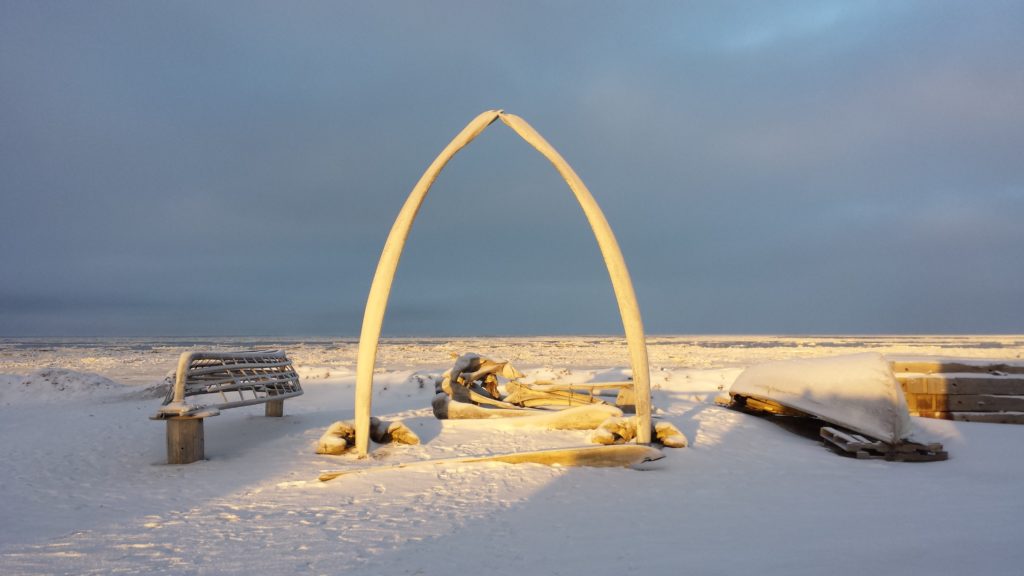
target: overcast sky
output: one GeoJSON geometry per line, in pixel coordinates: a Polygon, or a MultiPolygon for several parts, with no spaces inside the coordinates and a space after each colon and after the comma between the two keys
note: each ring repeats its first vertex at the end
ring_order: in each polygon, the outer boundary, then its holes
{"type": "MultiPolygon", "coordinates": [[[[484,110],[498,107],[527,119],[571,163],[601,205],[623,249],[649,333],[819,333],[1024,332],[1024,2],[441,2],[51,2],[2,0],[0,18],[0,336],[357,335],[372,274],[393,218],[424,169],[465,123],[484,110]]],[[[551,165],[499,122],[450,162],[424,203],[400,265],[385,324],[385,335],[622,333],[615,301],[596,243],[573,196],[551,165]]]]}

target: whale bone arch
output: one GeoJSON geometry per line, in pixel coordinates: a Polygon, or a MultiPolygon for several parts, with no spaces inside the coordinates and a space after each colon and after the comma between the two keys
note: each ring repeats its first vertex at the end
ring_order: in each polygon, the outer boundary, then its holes
{"type": "Polygon", "coordinates": [[[479,135],[491,124],[499,119],[550,161],[566,182],[578,201],[594,233],[610,277],[622,320],[632,369],[637,419],[637,444],[650,444],[650,378],[646,345],[641,316],[630,276],[620,248],[602,211],[578,175],[552,146],[522,118],[499,110],[489,110],[475,117],[442,151],[429,166],[411,192],[393,224],[381,254],[366,303],[357,356],[355,399],[356,450],[359,457],[366,457],[368,450],[372,395],[372,383],[377,351],[388,300],[399,261],[416,216],[430,188],[450,159],[479,135]]]}

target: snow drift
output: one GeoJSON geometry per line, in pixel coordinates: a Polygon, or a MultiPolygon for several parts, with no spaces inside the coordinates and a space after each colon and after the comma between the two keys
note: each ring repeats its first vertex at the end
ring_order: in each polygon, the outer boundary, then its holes
{"type": "Polygon", "coordinates": [[[111,396],[126,391],[126,387],[106,377],[95,373],[81,372],[58,368],[46,368],[24,376],[10,375],[3,375],[4,384],[0,389],[0,400],[6,404],[35,403],[56,403],[80,401],[86,399],[111,396]]]}

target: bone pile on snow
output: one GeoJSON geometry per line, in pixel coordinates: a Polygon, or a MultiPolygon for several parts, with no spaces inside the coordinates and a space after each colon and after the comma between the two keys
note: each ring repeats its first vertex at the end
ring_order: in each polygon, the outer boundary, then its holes
{"type": "Polygon", "coordinates": [[[476,353],[467,353],[457,357],[451,369],[445,372],[444,377],[449,381],[442,384],[445,388],[445,392],[454,396],[452,384],[457,383],[467,388],[478,385],[485,390],[495,399],[500,399],[497,377],[499,375],[510,380],[521,378],[525,376],[506,361],[498,362],[485,358],[476,353]]]}
{"type": "Polygon", "coordinates": [[[498,388],[498,376],[508,379],[522,378],[523,374],[506,362],[494,362],[475,353],[468,353],[457,357],[453,367],[443,373],[440,379],[435,381],[435,390],[436,396],[432,403],[435,416],[439,419],[477,419],[520,415],[504,412],[522,410],[524,415],[529,413],[525,408],[504,402],[498,388]],[[493,412],[480,412],[479,405],[499,409],[493,412]]]}
{"type": "MultiPolygon", "coordinates": [[[[316,453],[321,454],[337,455],[342,453],[355,442],[355,433],[354,420],[334,422],[321,437],[318,441],[316,453]]],[[[373,441],[379,443],[397,443],[415,445],[419,444],[420,440],[417,435],[400,421],[387,422],[372,416],[370,424],[370,436],[373,441]]]]}
{"type": "MultiPolygon", "coordinates": [[[[604,421],[590,436],[591,442],[606,445],[624,443],[633,440],[636,436],[637,417],[612,417],[604,421]]],[[[669,422],[662,421],[652,424],[652,435],[658,442],[667,447],[674,448],[682,448],[688,446],[688,441],[685,435],[669,422]]]]}

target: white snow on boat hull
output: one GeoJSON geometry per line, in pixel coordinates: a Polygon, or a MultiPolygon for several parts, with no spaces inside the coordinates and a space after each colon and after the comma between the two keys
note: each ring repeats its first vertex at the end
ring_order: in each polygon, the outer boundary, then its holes
{"type": "Polygon", "coordinates": [[[909,436],[911,432],[911,422],[905,398],[888,362],[879,353],[862,353],[823,358],[789,360],[750,366],[736,379],[729,390],[730,394],[767,399],[883,441],[894,443],[909,436]]]}

